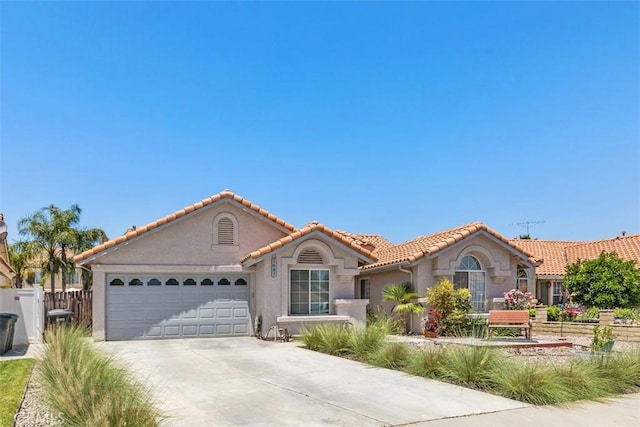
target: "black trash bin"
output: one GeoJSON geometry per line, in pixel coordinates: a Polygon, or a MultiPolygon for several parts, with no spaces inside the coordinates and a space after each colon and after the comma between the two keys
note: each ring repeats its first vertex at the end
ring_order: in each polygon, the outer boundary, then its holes
{"type": "Polygon", "coordinates": [[[18,315],[11,313],[0,313],[0,356],[11,350],[13,346],[14,333],[15,329],[15,325],[18,319],[18,315]]]}

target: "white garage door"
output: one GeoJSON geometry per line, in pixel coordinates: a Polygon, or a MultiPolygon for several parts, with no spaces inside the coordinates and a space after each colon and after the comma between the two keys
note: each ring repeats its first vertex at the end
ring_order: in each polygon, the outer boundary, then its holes
{"type": "Polygon", "coordinates": [[[250,335],[249,290],[249,277],[245,275],[175,275],[109,274],[107,280],[106,339],[111,340],[231,336],[250,335]]]}

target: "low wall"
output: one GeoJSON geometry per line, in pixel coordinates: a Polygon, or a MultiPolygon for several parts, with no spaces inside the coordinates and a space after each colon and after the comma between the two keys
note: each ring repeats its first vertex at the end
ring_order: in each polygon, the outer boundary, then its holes
{"type": "Polygon", "coordinates": [[[600,316],[599,323],[591,323],[547,321],[547,306],[538,306],[536,309],[536,316],[533,320],[533,326],[532,330],[534,335],[583,336],[593,337],[593,326],[611,327],[616,338],[619,341],[640,343],[640,325],[633,325],[617,324],[613,323],[613,310],[600,310],[600,316]]]}

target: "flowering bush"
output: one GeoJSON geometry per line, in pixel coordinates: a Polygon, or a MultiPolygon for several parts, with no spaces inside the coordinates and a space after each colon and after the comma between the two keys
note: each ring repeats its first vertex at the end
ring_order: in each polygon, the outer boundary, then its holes
{"type": "Polygon", "coordinates": [[[427,331],[434,332],[438,332],[439,328],[438,322],[440,317],[438,313],[432,308],[431,308],[428,313],[426,317],[423,318],[423,329],[427,331]]]}
{"type": "Polygon", "coordinates": [[[535,299],[534,293],[529,292],[523,292],[517,289],[512,289],[509,291],[504,293],[505,303],[505,308],[509,310],[524,310],[529,308],[534,304],[532,303],[535,299]]]}

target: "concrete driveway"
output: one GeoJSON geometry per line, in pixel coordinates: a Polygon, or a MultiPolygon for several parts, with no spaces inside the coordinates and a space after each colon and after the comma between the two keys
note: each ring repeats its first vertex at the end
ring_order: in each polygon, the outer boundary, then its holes
{"type": "Polygon", "coordinates": [[[400,425],[524,407],[522,403],[443,383],[410,376],[390,370],[375,368],[359,363],[306,350],[293,343],[272,343],[249,338],[204,339],[104,342],[100,346],[125,361],[136,374],[148,382],[161,405],[172,418],[166,424],[171,426],[304,425],[336,425],[351,426],[400,425]]]}

